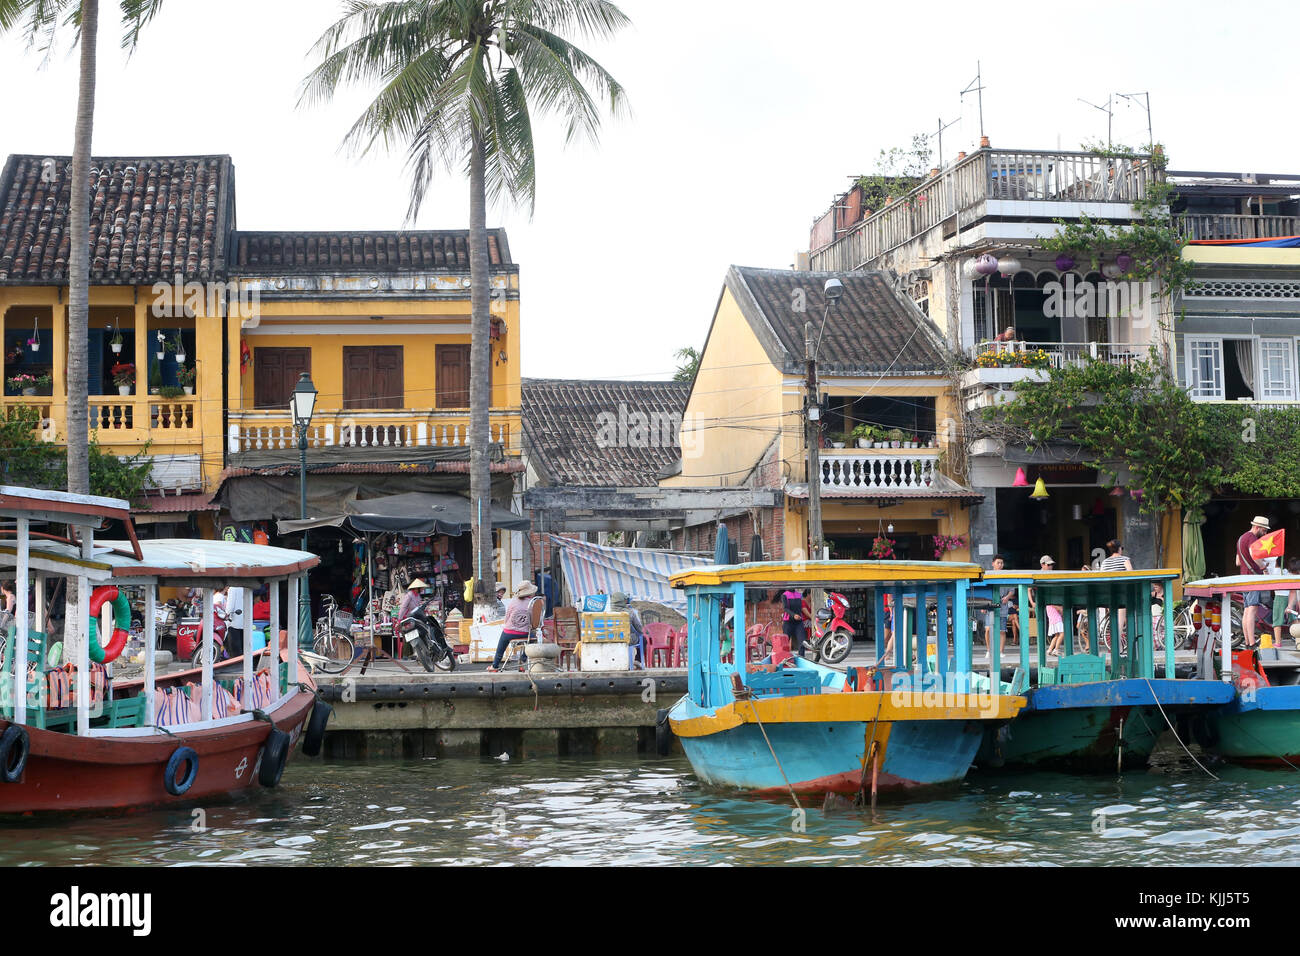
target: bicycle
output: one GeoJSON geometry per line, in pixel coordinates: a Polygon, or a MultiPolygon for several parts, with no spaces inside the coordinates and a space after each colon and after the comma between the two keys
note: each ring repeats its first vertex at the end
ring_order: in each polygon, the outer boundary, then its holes
{"type": "Polygon", "coordinates": [[[314,623],[312,649],[307,659],[327,674],[340,674],[352,665],[356,654],[356,649],[349,631],[341,621],[335,598],[327,593],[323,598],[325,616],[314,623]]]}

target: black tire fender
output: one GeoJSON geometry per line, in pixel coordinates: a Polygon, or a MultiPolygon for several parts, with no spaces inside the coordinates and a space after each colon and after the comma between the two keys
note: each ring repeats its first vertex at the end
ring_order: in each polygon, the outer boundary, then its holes
{"type": "Polygon", "coordinates": [[[0,779],[5,783],[16,783],[21,780],[30,750],[29,736],[25,728],[11,724],[0,737],[0,779]]]}
{"type": "Polygon", "coordinates": [[[198,772],[199,758],[195,750],[187,746],[180,746],[170,756],[164,771],[164,786],[168,793],[174,796],[180,796],[186,793],[194,782],[198,772]],[[183,779],[178,779],[178,775],[182,766],[188,767],[187,772],[183,779]]]}
{"type": "Polygon", "coordinates": [[[287,761],[291,738],[288,734],[272,726],[264,747],[259,769],[259,784],[272,789],[278,784],[287,761]]]}
{"type": "Polygon", "coordinates": [[[661,756],[668,756],[671,752],[674,735],[669,722],[667,709],[659,709],[657,713],[655,740],[656,753],[661,756]]]}
{"type": "Polygon", "coordinates": [[[305,756],[314,757],[320,753],[324,735],[328,721],[333,712],[333,708],[323,701],[318,700],[314,704],[305,729],[302,749],[305,756]]]}

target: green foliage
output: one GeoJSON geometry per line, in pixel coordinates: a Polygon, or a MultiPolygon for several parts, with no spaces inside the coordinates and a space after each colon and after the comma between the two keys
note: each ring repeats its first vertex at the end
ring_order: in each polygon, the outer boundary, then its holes
{"type": "Polygon", "coordinates": [[[1221,484],[1242,493],[1271,498],[1300,498],[1300,446],[1294,439],[1300,432],[1300,408],[1281,408],[1237,407],[1221,405],[1197,405],[1212,433],[1216,436],[1219,456],[1223,460],[1221,484]]]}
{"type": "Polygon", "coordinates": [[[1115,481],[1117,463],[1128,465],[1133,484],[1144,492],[1139,504],[1141,512],[1154,515],[1172,507],[1200,510],[1223,479],[1224,435],[1210,420],[1206,406],[1195,404],[1160,361],[1154,358],[1125,366],[1092,359],[1079,366],[1050,369],[1047,381],[1017,383],[1015,400],[984,411],[985,420],[1001,420],[1019,431],[1029,450],[1055,440],[1075,441],[1084,449],[1089,467],[1097,467],[1109,483],[1115,481]]]}
{"type": "Polygon", "coordinates": [[[681,382],[692,382],[698,373],[701,358],[701,354],[692,347],[685,347],[674,353],[676,358],[682,361],[674,375],[674,380],[681,382]]]}
{"type": "Polygon", "coordinates": [[[888,200],[900,198],[922,183],[927,177],[931,155],[926,134],[913,135],[910,147],[895,147],[889,150],[881,150],[873,172],[858,179],[857,184],[864,191],[864,207],[877,212],[888,200]]]}
{"type": "Polygon", "coordinates": [[[92,435],[89,450],[89,465],[91,494],[133,501],[141,496],[151,476],[154,461],[148,454],[149,443],[145,444],[136,455],[121,457],[103,452],[92,435]]]}
{"type": "MultiPolygon", "coordinates": [[[[42,418],[38,407],[20,404],[7,407],[0,421],[0,481],[7,484],[50,490],[66,490],[66,446],[43,440],[42,418]]],[[[147,452],[147,444],[135,455],[123,459],[102,451],[92,436],[89,449],[90,494],[134,500],[142,494],[151,476],[153,463],[147,452]]]]}
{"type": "MultiPolygon", "coordinates": [[[[1097,222],[1083,213],[1076,223],[1058,219],[1059,231],[1041,241],[1043,248],[1049,252],[1069,254],[1081,262],[1089,262],[1092,269],[1099,269],[1103,260],[1125,251],[1133,258],[1133,264],[1123,278],[1141,281],[1160,281],[1171,295],[1190,283],[1194,265],[1181,256],[1185,241],[1180,234],[1169,210],[1169,204],[1173,197],[1173,188],[1167,183],[1153,178],[1148,184],[1145,195],[1131,204],[1140,217],[1128,225],[1116,225],[1097,222]]],[[[1122,146],[1107,148],[1090,147],[1092,153],[1119,161],[1146,158],[1122,146]]],[[[1150,152],[1153,169],[1162,170],[1168,165],[1163,146],[1155,143],[1150,152]]]]}

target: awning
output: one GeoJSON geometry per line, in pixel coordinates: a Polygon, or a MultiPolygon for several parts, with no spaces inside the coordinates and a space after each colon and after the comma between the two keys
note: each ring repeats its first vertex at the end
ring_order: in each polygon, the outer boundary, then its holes
{"type": "Polygon", "coordinates": [[[145,495],[138,506],[132,506],[132,518],[137,525],[142,524],[168,523],[186,520],[182,517],[192,512],[219,511],[219,506],[212,501],[212,495],[205,493],[190,493],[177,495],[145,495]]]}
{"type": "MultiPolygon", "coordinates": [[[[342,513],[300,520],[283,520],[276,522],[279,534],[297,533],[310,528],[330,526],[339,527],[346,523],[358,532],[394,532],[417,536],[435,534],[461,535],[470,531],[475,518],[473,502],[461,495],[412,492],[408,493],[346,502],[342,513]]],[[[517,515],[493,503],[490,517],[493,528],[512,531],[530,530],[530,518],[517,515]]]]}
{"type": "Polygon", "coordinates": [[[551,534],[551,544],[561,548],[560,560],[565,582],[575,602],[580,606],[588,595],[625,592],[631,601],[651,602],[682,610],[686,607],[686,593],[673,588],[669,580],[671,575],[686,569],[711,564],[711,559],[652,549],[611,548],[551,534]]]}

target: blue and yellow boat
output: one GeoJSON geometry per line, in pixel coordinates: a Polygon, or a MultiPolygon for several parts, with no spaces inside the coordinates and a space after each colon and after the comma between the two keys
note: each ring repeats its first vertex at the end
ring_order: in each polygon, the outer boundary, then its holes
{"type": "MultiPolygon", "coordinates": [[[[1003,631],[1000,593],[1012,588],[1022,624],[1013,685],[1027,689],[1028,704],[1012,723],[988,733],[976,760],[980,767],[1027,767],[1080,771],[1112,771],[1145,766],[1160,735],[1180,718],[1195,717],[1224,706],[1232,697],[1232,688],[1218,681],[1176,676],[1173,615],[1153,613],[1152,587],[1159,589],[1164,608],[1173,608],[1172,587],[1180,572],[1166,569],[1131,571],[987,571],[973,595],[992,599],[996,620],[995,635],[1003,631]],[[1036,668],[1031,668],[1029,621],[1029,589],[1036,590],[1038,633],[1048,631],[1045,607],[1061,608],[1065,635],[1059,658],[1049,659],[1046,640],[1038,638],[1036,668]],[[1128,645],[1122,649],[1116,622],[1124,616],[1128,645]],[[1075,640],[1087,641],[1081,653],[1072,653],[1075,640]],[[1086,626],[1074,637],[1075,622],[1086,619],[1086,626]],[[1109,631],[1109,652],[1103,652],[1102,637],[1109,631]],[[1156,629],[1164,646],[1157,650],[1156,629]]],[[[1001,674],[1000,640],[990,641],[991,673],[1001,674]]]]}
{"type": "Polygon", "coordinates": [[[957,783],[963,780],[988,726],[1006,723],[1026,702],[1003,685],[973,671],[967,596],[981,570],[978,565],[943,562],[859,561],[816,561],[795,563],[766,562],[694,568],[673,576],[672,584],[687,591],[688,649],[688,691],[667,716],[697,776],[707,784],[771,794],[787,792],[850,794],[899,791],[957,783]],[[743,661],[749,610],[772,590],[825,588],[873,599],[877,654],[876,667],[840,671],[796,658],[793,667],[766,670],[743,661]],[[726,661],[726,609],[734,611],[735,663],[726,661]],[[883,659],[892,634],[893,660],[883,659]],[[926,635],[932,613],[935,632],[926,635]]]}

